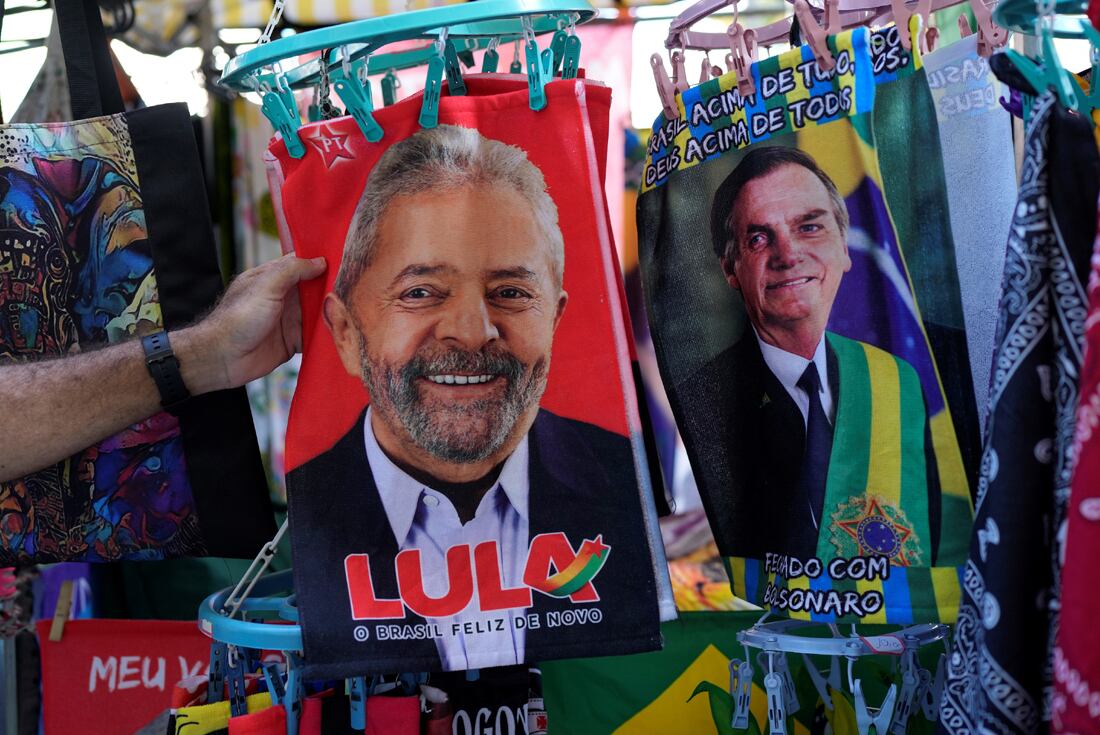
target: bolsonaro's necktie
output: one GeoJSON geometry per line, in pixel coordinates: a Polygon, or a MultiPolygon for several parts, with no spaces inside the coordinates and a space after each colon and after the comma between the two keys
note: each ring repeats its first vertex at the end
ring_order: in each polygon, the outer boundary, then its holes
{"type": "Polygon", "coordinates": [[[808,500],[810,513],[815,529],[819,529],[821,524],[829,462],[833,439],[833,428],[826,415],[821,403],[820,393],[821,385],[819,374],[815,364],[810,362],[797,384],[809,397],[806,438],[801,477],[802,488],[808,500]]]}

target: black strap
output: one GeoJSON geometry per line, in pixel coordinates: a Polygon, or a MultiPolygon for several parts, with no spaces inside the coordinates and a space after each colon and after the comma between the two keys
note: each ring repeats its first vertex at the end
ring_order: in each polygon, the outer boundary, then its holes
{"type": "Polygon", "coordinates": [[[73,116],[76,120],[123,112],[124,108],[98,6],[96,0],[53,0],[65,59],[73,116]]]}

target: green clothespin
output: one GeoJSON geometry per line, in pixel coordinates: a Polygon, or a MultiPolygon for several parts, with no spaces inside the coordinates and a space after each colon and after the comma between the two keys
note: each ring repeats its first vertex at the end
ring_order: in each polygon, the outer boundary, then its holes
{"type": "Polygon", "coordinates": [[[305,147],[297,133],[301,123],[293,93],[281,78],[281,73],[258,74],[256,78],[262,97],[261,110],[282,137],[290,155],[295,158],[302,158],[305,154],[305,147]]]}
{"type": "Polygon", "coordinates": [[[529,105],[531,110],[538,111],[546,107],[547,102],[545,87],[553,78],[553,53],[551,49],[545,49],[540,53],[534,34],[529,16],[524,16],[522,20],[524,29],[525,60],[527,69],[529,94],[529,105]]]}
{"type": "Polygon", "coordinates": [[[1100,33],[1087,18],[1080,20],[1082,30],[1085,37],[1090,43],[1091,72],[1090,77],[1090,88],[1088,94],[1082,93],[1080,97],[1083,103],[1083,108],[1079,110],[1095,127],[1091,112],[1100,108],[1100,33]]]}
{"type": "Polygon", "coordinates": [[[452,40],[445,37],[446,31],[442,37],[444,46],[444,69],[448,85],[448,93],[452,96],[463,96],[467,94],[466,86],[463,80],[461,68],[456,49],[452,40]]]}
{"type": "Polygon", "coordinates": [[[377,143],[383,136],[383,130],[373,116],[373,106],[369,84],[369,80],[365,79],[365,61],[361,59],[349,64],[345,52],[343,65],[329,72],[336,92],[345,106],[347,114],[352,116],[368,141],[377,143]]]}
{"type": "Polygon", "coordinates": [[[396,101],[396,89],[400,86],[400,82],[394,71],[391,68],[382,79],[381,84],[383,99],[383,105],[388,106],[393,105],[396,101]]]}
{"type": "Polygon", "coordinates": [[[442,55],[438,55],[429,61],[419,121],[422,128],[434,128],[438,123],[439,104],[445,63],[442,55]]]}
{"type": "Polygon", "coordinates": [[[496,73],[499,62],[499,54],[496,49],[499,42],[499,38],[494,38],[490,40],[489,45],[484,55],[481,69],[482,73],[496,73]]]}
{"type": "Polygon", "coordinates": [[[567,37],[565,43],[562,73],[562,79],[575,79],[579,71],[580,56],[582,43],[580,38],[576,35],[575,28],[575,20],[571,19],[569,24],[567,37]]]}
{"type": "Polygon", "coordinates": [[[523,65],[520,59],[520,41],[517,39],[514,43],[513,61],[511,63],[509,70],[511,74],[521,74],[523,71],[523,65]]]}
{"type": "Polygon", "coordinates": [[[566,43],[568,36],[564,29],[560,27],[554,34],[550,46],[553,56],[553,62],[552,73],[555,75],[560,71],[564,60],[566,43]]]}
{"type": "Polygon", "coordinates": [[[1035,24],[1040,43],[1039,61],[1037,62],[1011,49],[1006,49],[1004,53],[1040,95],[1048,89],[1053,90],[1062,106],[1067,109],[1078,109],[1078,96],[1081,92],[1080,88],[1061,64],[1054,43],[1053,21],[1055,9],[1055,0],[1040,0],[1035,24]]]}

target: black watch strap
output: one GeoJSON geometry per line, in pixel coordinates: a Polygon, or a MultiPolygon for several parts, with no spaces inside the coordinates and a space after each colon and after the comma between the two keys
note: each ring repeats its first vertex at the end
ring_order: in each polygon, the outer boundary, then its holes
{"type": "Polygon", "coordinates": [[[161,399],[161,405],[164,410],[173,415],[178,415],[177,410],[191,396],[184,383],[179,367],[179,362],[171,348],[167,332],[160,331],[142,337],[142,343],[146,365],[158,389],[161,399]]]}

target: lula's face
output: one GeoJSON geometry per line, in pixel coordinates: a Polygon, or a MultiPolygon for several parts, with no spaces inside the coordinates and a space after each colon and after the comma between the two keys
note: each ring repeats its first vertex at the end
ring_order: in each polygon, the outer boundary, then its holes
{"type": "Polygon", "coordinates": [[[345,365],[362,375],[376,413],[390,429],[441,460],[460,463],[481,461],[531,426],[545,387],[554,332],[564,308],[565,295],[555,281],[551,251],[534,218],[530,203],[513,191],[493,186],[469,186],[394,198],[383,215],[372,260],[352,293],[350,313],[363,338],[355,355],[340,348],[345,365]]]}
{"type": "Polygon", "coordinates": [[[843,275],[851,266],[847,245],[833,211],[833,205],[825,185],[809,170],[797,164],[788,164],[751,181],[742,188],[734,205],[734,219],[737,224],[737,254],[731,269],[726,263],[727,276],[731,285],[740,290],[750,319],[760,330],[789,329],[801,320],[810,319],[824,328],[843,275]]]}

